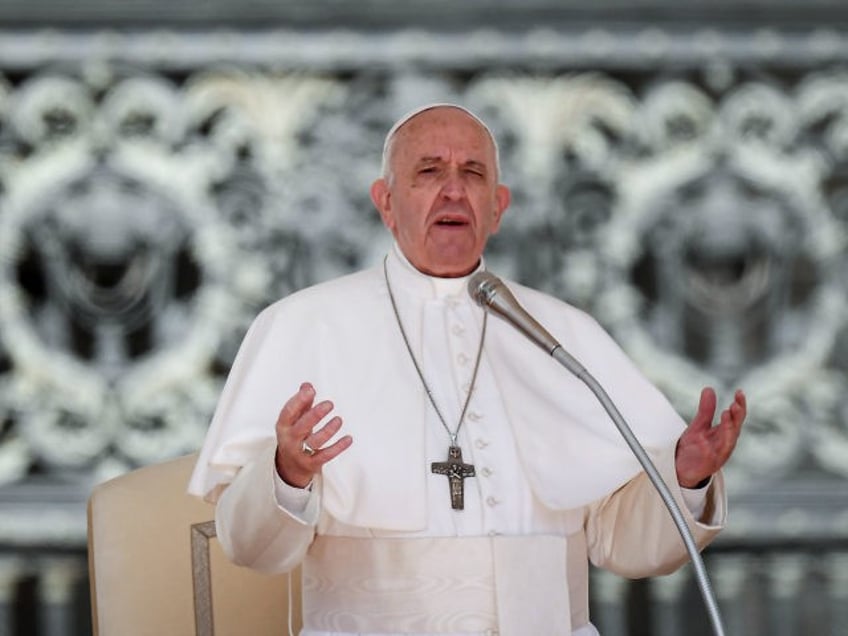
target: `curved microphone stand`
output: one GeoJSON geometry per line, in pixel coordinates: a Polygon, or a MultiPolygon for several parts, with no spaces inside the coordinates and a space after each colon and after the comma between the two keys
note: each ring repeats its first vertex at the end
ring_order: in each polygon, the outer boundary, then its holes
{"type": "Polygon", "coordinates": [[[494,313],[511,324],[560,363],[590,389],[606,411],[645,471],[670,513],[683,541],[694,567],[697,583],[702,595],[715,635],[720,636],[725,635],[719,610],[700,554],[680,508],[657,469],[600,383],[543,328],[518,302],[503,282],[491,273],[483,271],[471,277],[468,284],[469,295],[485,309],[494,313]]]}

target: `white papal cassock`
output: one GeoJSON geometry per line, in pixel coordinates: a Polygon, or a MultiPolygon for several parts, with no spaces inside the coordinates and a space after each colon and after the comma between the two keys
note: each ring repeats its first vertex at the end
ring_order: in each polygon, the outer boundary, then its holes
{"type": "MultiPolygon", "coordinates": [[[[236,562],[269,572],[284,572],[303,562],[304,636],[359,633],[549,635],[596,634],[588,618],[588,561],[631,578],[666,573],[680,566],[688,558],[672,519],[609,418],[588,388],[501,320],[490,317],[478,376],[458,439],[464,461],[475,465],[476,476],[465,480],[465,510],[451,509],[447,477],[430,473],[430,463],[447,459],[448,435],[430,403],[403,342],[380,266],[297,292],[264,310],[252,324],[233,366],[189,486],[189,492],[217,502],[217,532],[224,550],[236,562]],[[354,444],[325,467],[309,492],[286,487],[276,476],[274,425],[281,407],[305,380],[313,383],[320,399],[332,399],[354,444]]],[[[529,288],[508,283],[519,301],[601,382],[652,458],[677,499],[700,547],[711,541],[725,521],[725,494],[720,474],[702,491],[683,491],[676,483],[673,453],[685,423],[592,318],[577,309],[529,288]]],[[[484,314],[466,294],[467,278],[439,279],[415,271],[396,246],[387,258],[388,275],[412,349],[449,427],[455,428],[470,383],[484,314]]]]}

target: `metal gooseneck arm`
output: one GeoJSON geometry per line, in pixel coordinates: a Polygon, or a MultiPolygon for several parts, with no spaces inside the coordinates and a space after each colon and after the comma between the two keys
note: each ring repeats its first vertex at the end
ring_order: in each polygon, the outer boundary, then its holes
{"type": "Polygon", "coordinates": [[[704,601],[715,635],[721,636],[725,634],[719,610],[700,554],[682,513],[670,490],[646,452],[617,408],[599,382],[534,319],[523,309],[503,282],[488,272],[483,271],[476,274],[469,280],[468,289],[472,298],[485,309],[494,313],[511,324],[549,354],[590,389],[606,411],[643,468],[668,509],[682,539],[695,570],[696,580],[704,601]]]}

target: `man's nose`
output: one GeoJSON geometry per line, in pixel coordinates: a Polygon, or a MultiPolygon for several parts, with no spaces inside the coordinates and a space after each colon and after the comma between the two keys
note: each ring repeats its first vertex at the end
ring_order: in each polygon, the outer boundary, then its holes
{"type": "Polygon", "coordinates": [[[442,185],[441,195],[450,200],[459,200],[465,197],[465,185],[458,171],[451,170],[446,173],[445,179],[442,185]]]}

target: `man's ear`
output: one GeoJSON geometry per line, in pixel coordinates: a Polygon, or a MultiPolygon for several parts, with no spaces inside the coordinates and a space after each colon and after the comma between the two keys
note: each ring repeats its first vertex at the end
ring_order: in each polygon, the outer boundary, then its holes
{"type": "Polygon", "coordinates": [[[391,208],[391,195],[387,181],[383,178],[379,178],[372,183],[370,190],[371,199],[374,205],[379,212],[384,224],[390,231],[394,232],[395,228],[395,220],[391,208]]]}
{"type": "Polygon", "coordinates": [[[511,193],[508,187],[500,183],[496,188],[495,196],[496,208],[494,211],[495,220],[491,231],[492,235],[498,231],[502,218],[511,201],[511,193]]]}

